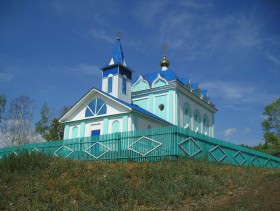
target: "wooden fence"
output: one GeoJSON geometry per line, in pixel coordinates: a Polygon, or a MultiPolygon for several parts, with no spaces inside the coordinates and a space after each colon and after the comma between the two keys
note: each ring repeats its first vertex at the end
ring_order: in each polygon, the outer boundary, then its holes
{"type": "Polygon", "coordinates": [[[13,153],[17,155],[22,151],[47,153],[52,156],[65,157],[65,158],[86,160],[101,161],[109,160],[110,161],[154,161],[166,158],[175,159],[178,157],[183,156],[195,159],[207,159],[214,162],[231,164],[243,166],[248,166],[274,168],[280,168],[280,158],[276,157],[250,149],[227,142],[214,138],[209,137],[186,129],[175,126],[167,126],[169,127],[156,128],[152,129],[126,132],[109,134],[105,135],[58,141],[31,144],[14,147],[0,149],[0,159],[13,153]]]}

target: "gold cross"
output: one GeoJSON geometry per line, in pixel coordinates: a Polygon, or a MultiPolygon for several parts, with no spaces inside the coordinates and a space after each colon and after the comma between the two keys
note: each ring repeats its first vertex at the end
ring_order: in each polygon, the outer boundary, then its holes
{"type": "Polygon", "coordinates": [[[116,36],[117,34],[117,39],[120,39],[120,32],[117,32],[116,36]]]}
{"type": "Polygon", "coordinates": [[[166,50],[168,47],[168,45],[164,44],[163,43],[162,48],[164,52],[164,55],[166,55],[166,50]]]}

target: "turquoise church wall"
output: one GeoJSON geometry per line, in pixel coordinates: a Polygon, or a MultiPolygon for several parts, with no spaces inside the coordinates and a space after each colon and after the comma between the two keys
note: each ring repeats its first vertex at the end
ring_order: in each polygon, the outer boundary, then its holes
{"type": "Polygon", "coordinates": [[[84,137],[85,135],[85,123],[83,120],[80,124],[80,137],[84,137]]]}
{"type": "Polygon", "coordinates": [[[170,89],[166,90],[162,90],[154,91],[153,93],[140,95],[139,97],[134,97],[132,100],[133,104],[137,105],[155,114],[165,120],[170,122],[174,124],[176,124],[176,106],[174,101],[176,101],[176,94],[173,89],[170,89]],[[163,110],[160,110],[159,105],[161,105],[161,103],[164,107],[163,110]]]}
{"type": "Polygon", "coordinates": [[[69,135],[69,124],[65,124],[64,131],[64,137],[63,135],[64,139],[69,139],[70,138],[69,135]]]}
{"type": "Polygon", "coordinates": [[[155,95],[154,98],[154,113],[158,116],[166,120],[168,120],[168,107],[169,105],[167,103],[167,99],[168,95],[166,94],[162,95],[155,95]]]}
{"type": "Polygon", "coordinates": [[[128,131],[128,115],[124,115],[123,118],[123,131],[128,131]]]}
{"type": "Polygon", "coordinates": [[[138,105],[138,106],[147,110],[151,110],[149,108],[149,99],[148,98],[144,98],[144,99],[135,100],[132,102],[136,105],[138,105]]]}

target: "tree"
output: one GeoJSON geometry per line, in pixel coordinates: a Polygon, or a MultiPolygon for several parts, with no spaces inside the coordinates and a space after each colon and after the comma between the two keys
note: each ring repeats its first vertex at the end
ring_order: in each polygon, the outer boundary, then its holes
{"type": "Polygon", "coordinates": [[[11,103],[9,107],[8,113],[4,113],[2,120],[0,129],[1,135],[4,142],[4,146],[14,146],[31,143],[35,141],[34,139],[35,135],[34,129],[32,123],[34,103],[28,96],[21,96],[14,99],[11,103]]]}
{"type": "Polygon", "coordinates": [[[47,140],[48,140],[49,133],[49,129],[51,124],[51,120],[49,119],[52,119],[53,115],[50,111],[50,110],[46,102],[45,102],[42,107],[40,111],[41,117],[41,118],[35,125],[35,129],[37,133],[41,134],[44,139],[47,140]]]}
{"type": "Polygon", "coordinates": [[[265,107],[264,110],[263,115],[267,117],[266,118],[262,123],[262,125],[264,133],[265,144],[271,146],[280,147],[280,98],[277,99],[277,100],[270,104],[265,107]]]}
{"type": "Polygon", "coordinates": [[[49,140],[61,140],[63,139],[64,131],[64,125],[62,123],[61,124],[57,118],[54,118],[51,124],[51,126],[49,130],[49,140]]]}
{"type": "Polygon", "coordinates": [[[6,101],[6,97],[4,95],[0,95],[0,124],[1,122],[3,117],[4,111],[5,113],[6,101]]]}
{"type": "MultiPolygon", "coordinates": [[[[63,139],[64,130],[64,126],[61,122],[60,124],[58,117],[54,117],[53,112],[51,112],[46,102],[44,104],[41,109],[41,118],[35,125],[36,132],[37,132],[42,135],[43,138],[48,141],[60,140],[63,139]]],[[[68,110],[68,107],[65,107],[62,109],[61,116],[65,114],[68,110]]]]}

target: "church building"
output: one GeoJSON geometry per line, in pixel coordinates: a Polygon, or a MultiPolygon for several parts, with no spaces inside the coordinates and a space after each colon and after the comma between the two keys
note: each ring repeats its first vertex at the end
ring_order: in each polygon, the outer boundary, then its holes
{"type": "Polygon", "coordinates": [[[133,79],[134,71],[127,66],[120,39],[118,36],[109,64],[101,69],[102,73],[102,90],[93,88],[80,99],[59,121],[65,125],[64,134],[64,139],[71,139],[121,132],[176,125],[214,138],[215,123],[214,116],[217,111],[214,104],[212,104],[206,90],[201,90],[198,83],[191,83],[190,79],[178,77],[176,73],[169,68],[169,62],[166,57],[166,52],[164,51],[163,59],[160,63],[159,71],[141,75],[137,78],[133,79]]]}

